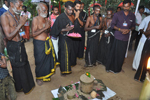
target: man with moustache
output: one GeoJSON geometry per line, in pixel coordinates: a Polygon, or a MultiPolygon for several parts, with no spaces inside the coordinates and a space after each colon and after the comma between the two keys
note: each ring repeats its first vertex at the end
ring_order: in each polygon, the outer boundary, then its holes
{"type": "Polygon", "coordinates": [[[115,30],[111,29],[111,25],[113,14],[113,9],[112,8],[108,8],[107,11],[107,16],[104,20],[103,28],[104,26],[103,30],[103,34],[100,41],[98,48],[98,51],[97,62],[101,64],[106,65],[106,62],[108,58],[109,54],[110,51],[113,43],[114,37],[114,31],[115,30]]]}
{"type": "Polygon", "coordinates": [[[103,17],[99,16],[100,12],[100,6],[98,5],[94,5],[93,9],[94,13],[93,15],[89,16],[85,25],[85,31],[88,31],[87,47],[85,57],[85,63],[86,61],[85,67],[92,67],[93,65],[96,66],[96,62],[98,50],[98,46],[100,35],[100,30],[102,27],[102,18],[103,17]]]}
{"type": "Polygon", "coordinates": [[[115,37],[113,45],[111,51],[110,51],[106,66],[106,71],[108,72],[110,71],[116,73],[120,73],[118,72],[123,71],[122,68],[123,63],[124,61],[127,48],[128,41],[130,32],[132,30],[134,30],[135,26],[135,15],[131,12],[129,10],[131,6],[131,0],[124,0],[123,3],[123,9],[125,10],[115,13],[115,15],[113,17],[111,24],[111,28],[114,29],[115,29],[114,36],[115,37]]]}
{"type": "MultiPolygon", "coordinates": [[[[83,25],[83,20],[80,12],[82,11],[80,11],[81,7],[81,1],[75,1],[74,4],[75,5],[74,9],[74,13],[73,14],[75,19],[74,24],[74,28],[73,30],[76,34],[77,33],[81,34],[81,28],[83,25]]],[[[80,38],[72,38],[73,51],[71,55],[72,55],[71,60],[72,64],[71,65],[72,67],[76,65],[78,50],[79,52],[79,44],[80,38]]]]}
{"type": "Polygon", "coordinates": [[[12,0],[8,2],[10,5],[9,10],[2,15],[1,18],[1,24],[5,34],[6,38],[8,39],[7,48],[8,53],[9,57],[12,67],[13,77],[15,81],[15,85],[16,91],[23,91],[25,94],[30,93],[30,92],[33,88],[35,85],[32,74],[29,63],[25,48],[24,43],[24,42],[21,37],[20,34],[22,34],[25,32],[21,32],[23,26],[27,20],[27,16],[24,16],[19,18],[19,15],[21,12],[23,4],[23,1],[21,0],[12,0]]]}
{"type": "Polygon", "coordinates": [[[56,59],[53,45],[51,40],[49,39],[48,34],[50,27],[51,27],[50,20],[47,19],[48,9],[47,5],[44,3],[39,3],[36,8],[37,12],[38,12],[38,16],[34,17],[32,23],[32,32],[34,40],[33,39],[34,51],[35,63],[36,67],[35,71],[36,75],[36,81],[38,85],[42,85],[43,83],[43,81],[50,81],[50,77],[54,74],[55,68],[56,59]]]}
{"type": "Polygon", "coordinates": [[[83,59],[84,54],[85,40],[85,32],[84,27],[88,16],[87,16],[86,12],[82,11],[84,10],[84,4],[85,3],[81,2],[81,8],[79,9],[81,9],[80,13],[80,17],[81,15],[82,17],[83,26],[80,26],[80,30],[82,32],[80,33],[82,37],[81,37],[79,41],[79,45],[77,57],[80,59],[83,59]]]}
{"type": "Polygon", "coordinates": [[[69,1],[65,3],[65,9],[64,13],[60,14],[57,18],[53,26],[50,34],[52,37],[52,39],[57,39],[58,35],[59,37],[59,44],[58,42],[59,47],[58,58],[60,63],[60,67],[61,75],[66,75],[72,72],[71,69],[71,61],[72,55],[70,54],[74,53],[73,50],[72,38],[71,38],[67,36],[68,34],[73,32],[73,30],[71,30],[75,27],[74,26],[70,26],[74,24],[74,16],[72,14],[74,10],[74,6],[73,2],[69,1]]]}
{"type": "Polygon", "coordinates": [[[59,10],[57,6],[53,6],[52,8],[52,12],[53,12],[51,16],[50,15],[51,19],[51,27],[52,27],[56,19],[59,15],[59,10]]]}

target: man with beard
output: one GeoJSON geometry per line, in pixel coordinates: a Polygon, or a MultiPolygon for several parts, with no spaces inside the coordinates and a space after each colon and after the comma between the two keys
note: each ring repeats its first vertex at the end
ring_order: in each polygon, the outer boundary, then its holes
{"type": "Polygon", "coordinates": [[[108,8],[107,11],[107,18],[104,19],[104,26],[103,31],[104,31],[99,44],[98,49],[98,54],[97,59],[98,63],[105,65],[106,65],[106,61],[107,61],[109,55],[108,55],[111,49],[113,43],[114,37],[114,30],[111,29],[111,25],[113,14],[113,10],[110,8],[108,8]]]}
{"type": "Polygon", "coordinates": [[[71,54],[74,53],[73,50],[73,48],[72,39],[66,35],[74,31],[71,30],[75,27],[74,26],[70,26],[74,24],[74,16],[72,15],[74,8],[74,4],[70,1],[69,1],[65,3],[65,12],[59,15],[55,22],[53,26],[50,34],[52,37],[52,39],[57,39],[58,35],[59,37],[59,41],[58,46],[59,44],[59,50],[58,57],[60,64],[60,70],[62,75],[65,75],[71,73],[71,56],[72,58],[71,54]]]}
{"type": "Polygon", "coordinates": [[[28,19],[29,20],[25,23],[24,27],[25,31],[25,36],[24,34],[23,38],[28,40],[29,42],[30,36],[30,23],[29,19],[31,18],[31,13],[27,11],[27,7],[25,6],[23,6],[23,10],[20,15],[23,16],[27,15],[28,19]]]}
{"type": "Polygon", "coordinates": [[[23,1],[21,0],[12,0],[8,3],[10,4],[9,10],[1,16],[1,21],[2,27],[6,36],[7,40],[8,38],[7,49],[9,57],[12,67],[13,77],[15,81],[15,85],[16,91],[22,91],[26,94],[28,93],[32,90],[35,85],[32,74],[29,63],[25,48],[24,42],[21,38],[20,34],[22,34],[25,32],[21,32],[23,26],[27,20],[27,16],[24,16],[19,18],[18,14],[20,14],[22,9],[23,3],[23,1]]]}
{"type": "Polygon", "coordinates": [[[128,41],[130,32],[132,30],[134,30],[135,26],[135,15],[131,12],[129,10],[131,6],[131,0],[124,0],[123,3],[123,7],[124,11],[117,12],[113,17],[111,24],[111,28],[114,29],[115,29],[114,36],[115,37],[111,51],[110,51],[106,66],[106,71],[110,71],[115,73],[119,73],[122,69],[122,67],[124,60],[127,48],[128,41]]]}
{"type": "MultiPolygon", "coordinates": [[[[75,1],[74,4],[75,5],[74,9],[74,13],[73,14],[75,18],[74,25],[74,32],[77,33],[81,34],[81,27],[83,26],[83,22],[82,19],[83,21],[80,11],[81,5],[81,1],[75,1]]],[[[79,48],[79,44],[80,38],[72,38],[73,51],[71,55],[72,55],[71,62],[72,62],[71,65],[72,67],[76,65],[77,55],[78,57],[77,53],[78,55],[79,48]]]]}
{"type": "Polygon", "coordinates": [[[82,59],[84,55],[84,51],[85,41],[85,32],[84,27],[88,16],[87,16],[86,12],[82,11],[84,10],[84,4],[82,1],[81,6],[81,12],[80,13],[82,17],[83,25],[84,26],[80,26],[81,33],[80,33],[82,37],[80,38],[79,43],[79,47],[77,57],[80,59],[82,59]]]}
{"type": "Polygon", "coordinates": [[[95,65],[93,66],[96,66],[96,62],[98,50],[98,46],[100,35],[100,30],[102,26],[102,18],[103,17],[99,16],[100,12],[100,6],[98,5],[94,5],[93,10],[94,10],[94,14],[88,17],[87,21],[85,25],[85,31],[88,31],[88,35],[87,39],[88,37],[87,43],[87,47],[85,57],[85,63],[86,61],[85,67],[91,66],[95,65]]]}
{"type": "Polygon", "coordinates": [[[50,81],[50,77],[54,74],[55,68],[56,59],[54,50],[52,42],[48,36],[48,33],[51,26],[50,22],[51,21],[46,18],[48,13],[48,8],[46,4],[44,3],[39,3],[36,8],[37,12],[38,12],[38,16],[34,17],[32,23],[32,32],[34,40],[33,39],[34,49],[34,53],[36,69],[35,68],[36,77],[36,81],[38,85],[42,85],[43,83],[43,81],[50,81]]]}
{"type": "Polygon", "coordinates": [[[51,27],[52,27],[56,19],[59,15],[59,11],[57,6],[53,6],[52,8],[52,12],[53,12],[51,16],[50,15],[51,19],[51,27]]]}

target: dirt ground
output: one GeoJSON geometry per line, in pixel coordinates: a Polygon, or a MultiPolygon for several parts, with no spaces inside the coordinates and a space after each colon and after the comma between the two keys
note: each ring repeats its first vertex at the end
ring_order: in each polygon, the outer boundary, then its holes
{"type": "MultiPolygon", "coordinates": [[[[123,71],[124,69],[125,73],[121,72],[117,74],[109,73],[108,74],[105,70],[105,68],[103,65],[99,65],[92,67],[84,69],[83,68],[85,63],[84,59],[82,60],[78,60],[76,66],[72,68],[72,74],[69,75],[65,77],[60,76],[60,71],[59,67],[57,67],[56,72],[51,78],[51,82],[43,82],[45,83],[41,86],[38,86],[36,83],[36,86],[30,94],[26,95],[23,92],[17,93],[17,100],[52,100],[53,96],[51,93],[51,90],[56,89],[61,85],[61,86],[65,86],[71,84],[71,81],[75,82],[79,81],[79,77],[83,74],[87,72],[90,72],[93,76],[94,74],[95,78],[100,79],[104,82],[105,85],[115,92],[116,92],[116,96],[115,96],[109,99],[112,100],[116,100],[118,99],[116,98],[121,98],[117,100],[137,100],[138,100],[140,93],[143,84],[134,80],[135,71],[132,70],[132,63],[134,55],[134,51],[130,51],[128,57],[125,61],[125,62],[123,66],[123,71]]],[[[33,51],[33,43],[31,38],[30,41],[25,43],[26,47],[26,52],[27,50],[28,57],[35,82],[35,65],[33,51]]]]}

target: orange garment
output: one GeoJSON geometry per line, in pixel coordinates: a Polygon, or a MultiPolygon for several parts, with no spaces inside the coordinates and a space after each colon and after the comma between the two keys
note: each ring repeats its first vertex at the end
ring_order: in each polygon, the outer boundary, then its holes
{"type": "Polygon", "coordinates": [[[23,37],[24,39],[28,39],[29,41],[30,35],[30,27],[28,26],[24,26],[25,30],[25,35],[23,37]]]}

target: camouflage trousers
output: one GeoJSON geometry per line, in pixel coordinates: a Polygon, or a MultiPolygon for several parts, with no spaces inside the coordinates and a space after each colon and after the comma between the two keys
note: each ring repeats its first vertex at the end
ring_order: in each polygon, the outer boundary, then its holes
{"type": "Polygon", "coordinates": [[[17,95],[15,89],[14,83],[14,79],[10,76],[5,77],[7,78],[1,79],[0,80],[0,100],[16,100],[17,95]]]}

